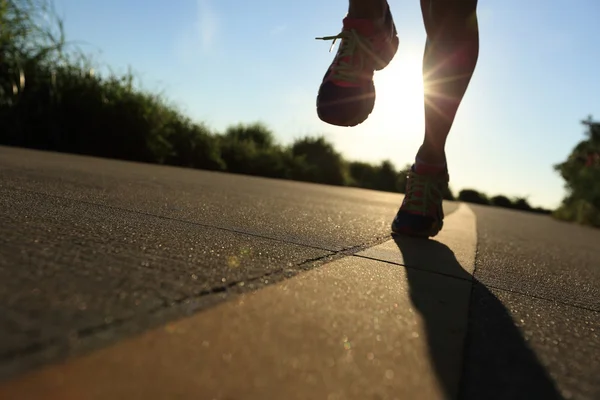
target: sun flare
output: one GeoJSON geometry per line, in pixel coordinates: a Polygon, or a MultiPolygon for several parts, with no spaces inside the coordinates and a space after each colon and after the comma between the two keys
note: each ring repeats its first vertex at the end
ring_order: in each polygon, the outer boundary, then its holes
{"type": "Polygon", "coordinates": [[[376,91],[376,98],[374,110],[366,121],[353,129],[339,128],[333,135],[339,146],[349,157],[371,162],[379,162],[384,159],[390,159],[398,167],[402,167],[414,159],[414,155],[423,141],[424,125],[424,95],[422,75],[422,49],[418,46],[410,47],[401,45],[396,57],[384,70],[375,73],[374,80],[376,91]]]}
{"type": "Polygon", "coordinates": [[[375,80],[377,95],[376,106],[379,110],[379,114],[390,123],[397,124],[415,129],[423,124],[423,85],[421,68],[422,64],[422,54],[414,52],[399,54],[385,70],[376,73],[375,80]]]}

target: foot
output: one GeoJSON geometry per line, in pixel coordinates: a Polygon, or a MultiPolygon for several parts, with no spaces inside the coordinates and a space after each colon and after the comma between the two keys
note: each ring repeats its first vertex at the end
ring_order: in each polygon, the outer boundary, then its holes
{"type": "Polygon", "coordinates": [[[317,112],[320,119],[329,124],[340,126],[355,126],[365,121],[373,110],[375,101],[375,90],[373,81],[374,71],[383,69],[391,62],[397,51],[399,42],[395,25],[388,5],[385,17],[380,21],[346,17],[343,21],[343,28],[341,33],[336,36],[317,38],[336,41],[341,38],[341,43],[336,56],[325,75],[317,97],[317,112]]]}
{"type": "Polygon", "coordinates": [[[447,188],[449,180],[447,171],[437,174],[416,174],[414,165],[408,176],[405,197],[403,202],[397,214],[392,223],[392,232],[398,234],[403,234],[411,236],[425,237],[432,237],[437,235],[443,227],[444,214],[442,205],[443,199],[443,194],[447,188]]]}

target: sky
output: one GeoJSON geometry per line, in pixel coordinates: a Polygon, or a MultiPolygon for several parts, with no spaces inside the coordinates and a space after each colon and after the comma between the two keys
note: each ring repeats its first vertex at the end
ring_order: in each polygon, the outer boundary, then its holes
{"type": "MultiPolygon", "coordinates": [[[[304,135],[324,135],[346,159],[373,162],[389,159],[399,168],[411,163],[421,142],[424,128],[421,60],[425,36],[418,0],[389,0],[400,37],[400,48],[392,63],[375,77],[377,99],[374,111],[366,122],[354,128],[335,127],[320,121],[316,115],[315,100],[319,85],[334,54],[329,52],[330,43],[314,38],[338,34],[348,5],[346,0],[306,0],[299,2],[280,0],[106,0],[100,1],[54,0],[57,11],[64,20],[67,37],[102,65],[108,65],[116,72],[126,72],[129,66],[139,76],[144,88],[161,92],[184,113],[218,132],[233,124],[261,121],[271,128],[280,142],[286,144],[304,135]]],[[[558,206],[565,193],[562,180],[552,166],[564,160],[576,144],[585,137],[581,121],[591,115],[600,117],[600,80],[597,73],[600,61],[596,38],[600,37],[600,2],[596,0],[479,0],[480,52],[478,65],[449,137],[447,151],[452,188],[455,193],[465,188],[473,188],[492,196],[498,194],[527,197],[532,205],[553,208],[558,206]]]]}

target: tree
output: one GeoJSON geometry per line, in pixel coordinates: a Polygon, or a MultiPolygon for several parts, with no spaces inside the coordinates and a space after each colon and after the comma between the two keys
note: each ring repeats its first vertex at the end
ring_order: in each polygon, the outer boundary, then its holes
{"type": "Polygon", "coordinates": [[[348,163],[349,172],[351,179],[351,185],[363,188],[370,189],[375,189],[373,184],[376,173],[376,166],[364,162],[356,161],[348,163]]]}
{"type": "Polygon", "coordinates": [[[587,120],[581,121],[585,128],[586,139],[577,144],[567,159],[554,167],[565,181],[565,187],[567,194],[559,208],[554,215],[559,218],[600,227],[600,122],[594,122],[590,116],[587,120]]]}
{"type": "Polygon", "coordinates": [[[377,168],[376,182],[375,180],[376,189],[384,191],[398,192],[400,188],[399,185],[400,184],[399,175],[392,163],[388,160],[384,160],[377,168]]]}
{"type": "Polygon", "coordinates": [[[306,137],[295,141],[291,147],[292,156],[303,159],[303,168],[295,171],[294,178],[305,181],[337,185],[346,185],[349,181],[349,175],[348,166],[339,153],[335,151],[332,145],[322,137],[314,138],[306,137]]]}

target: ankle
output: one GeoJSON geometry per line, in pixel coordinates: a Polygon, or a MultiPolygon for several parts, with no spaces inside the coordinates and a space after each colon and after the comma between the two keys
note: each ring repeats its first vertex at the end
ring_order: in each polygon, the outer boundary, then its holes
{"type": "Polygon", "coordinates": [[[444,150],[434,150],[428,149],[424,147],[421,147],[418,152],[416,156],[415,162],[423,164],[442,166],[446,166],[446,156],[444,150]]]}

